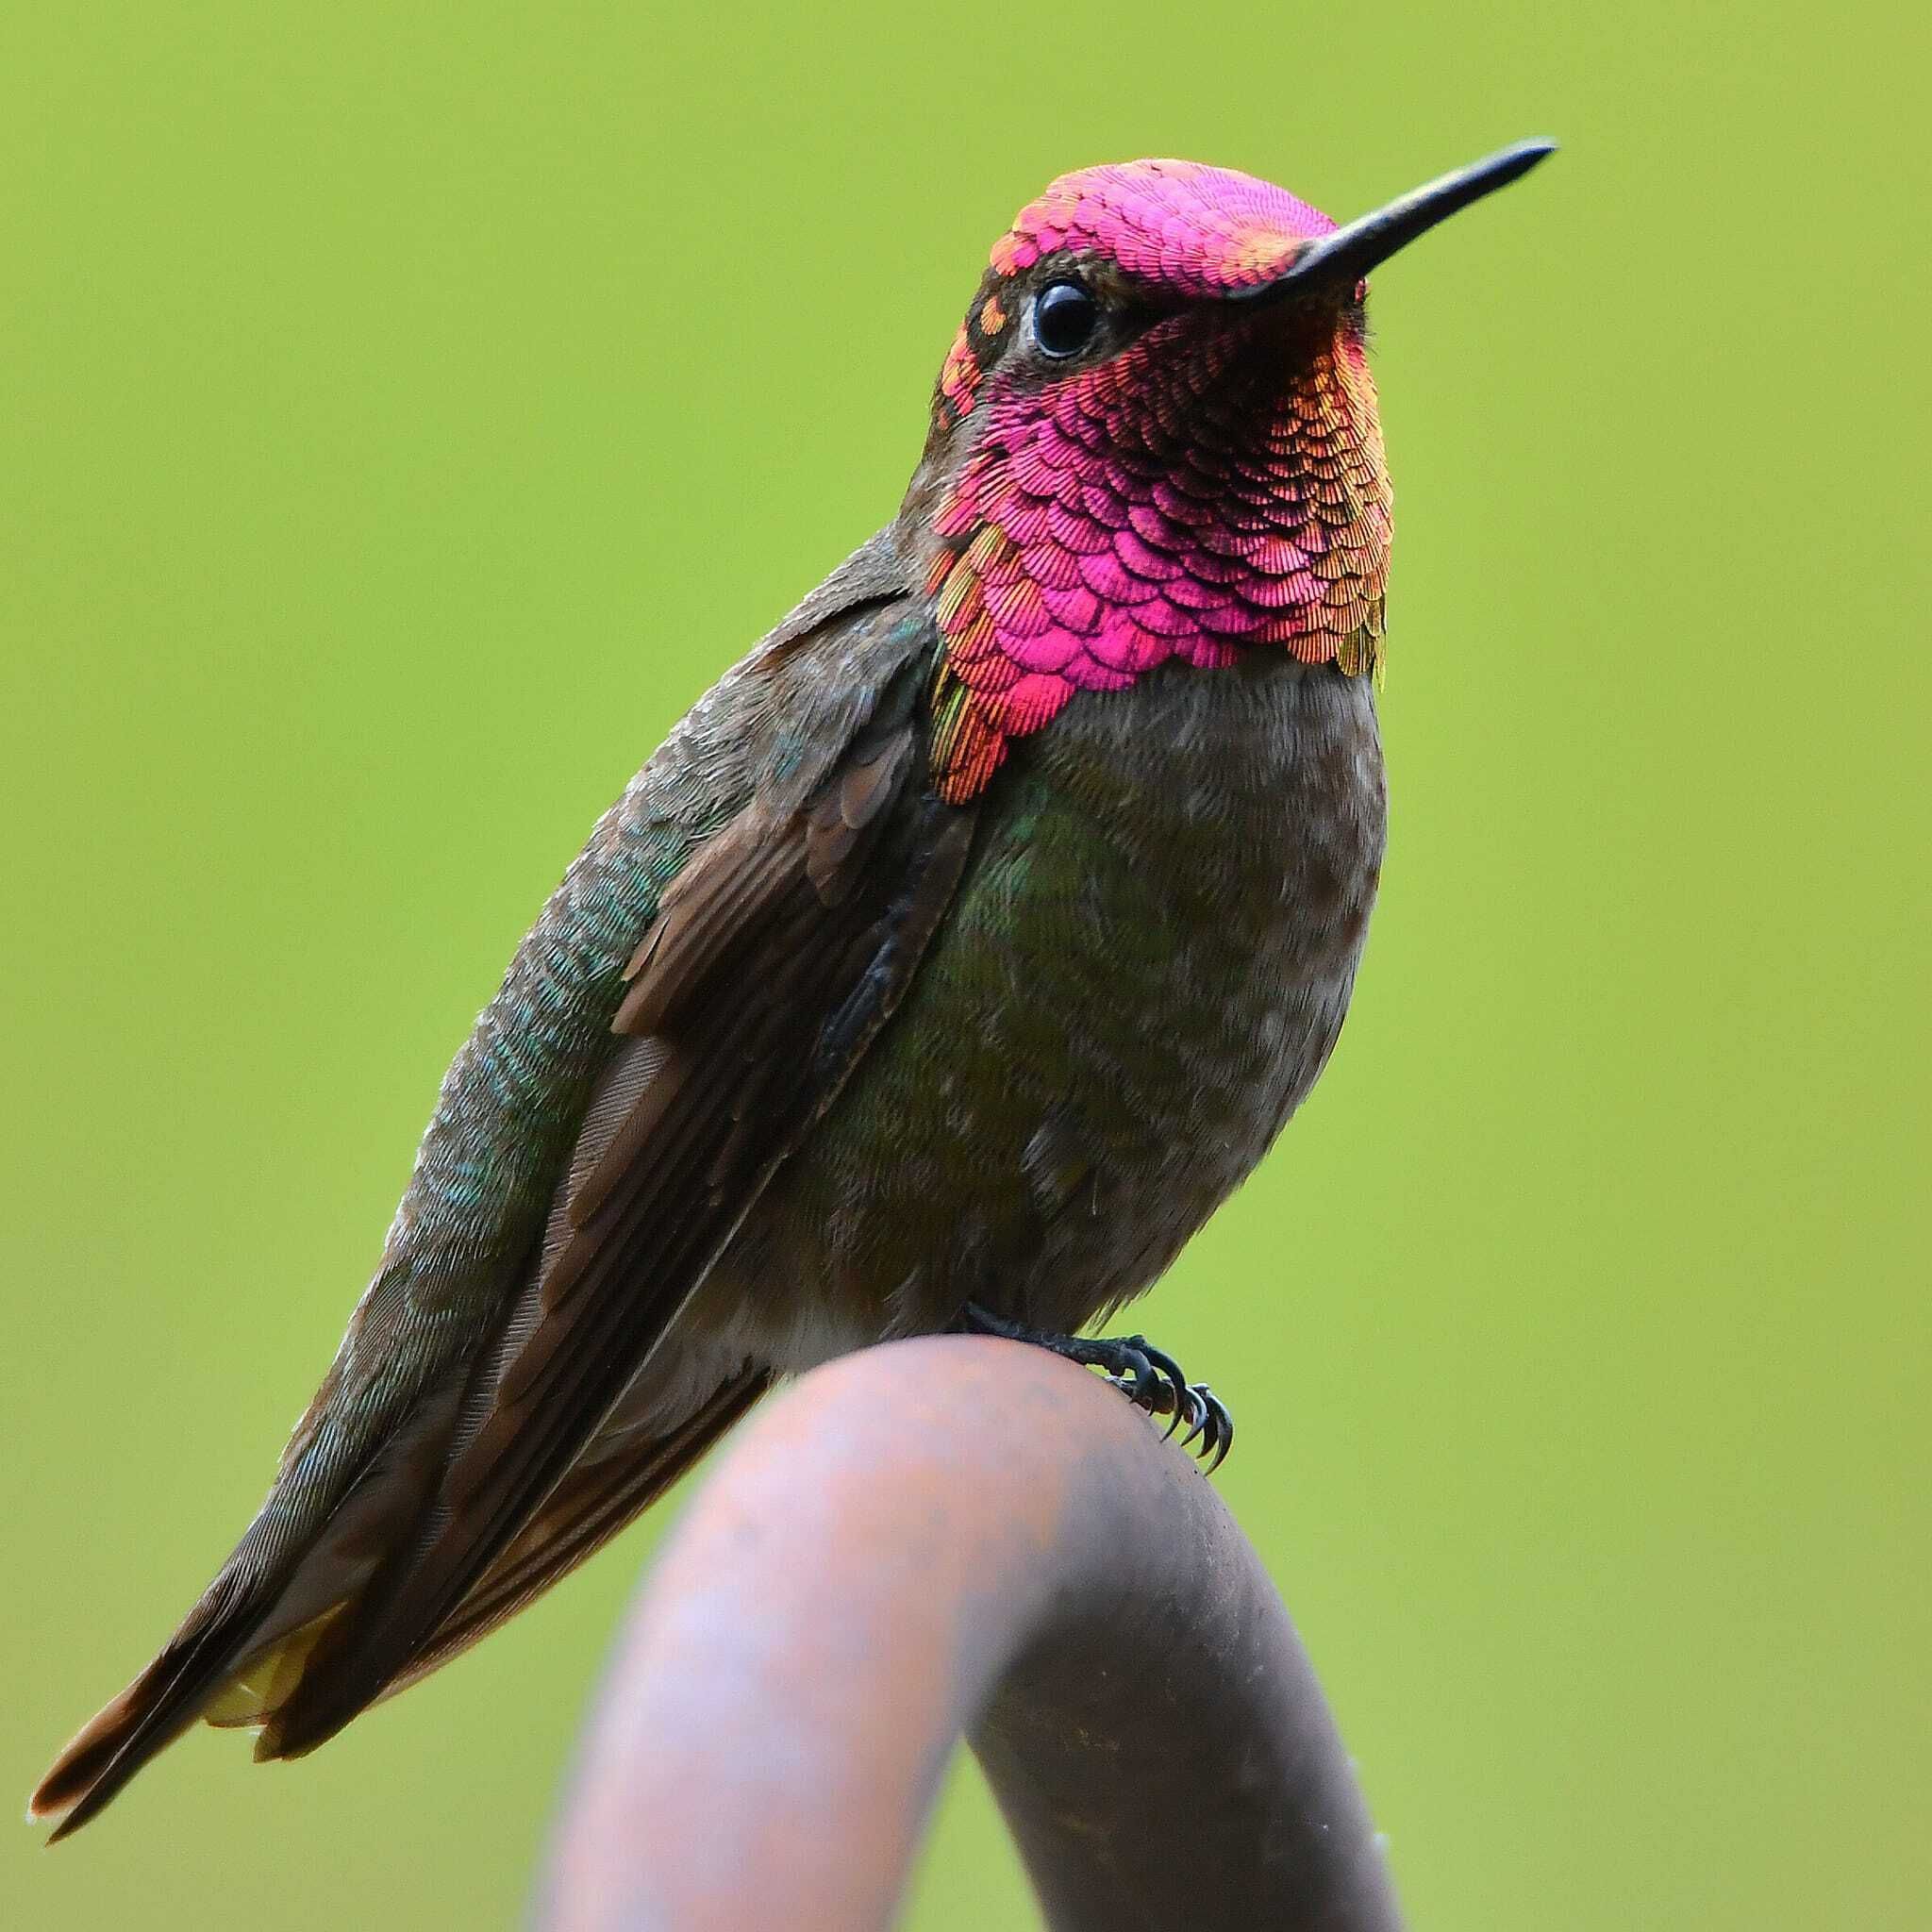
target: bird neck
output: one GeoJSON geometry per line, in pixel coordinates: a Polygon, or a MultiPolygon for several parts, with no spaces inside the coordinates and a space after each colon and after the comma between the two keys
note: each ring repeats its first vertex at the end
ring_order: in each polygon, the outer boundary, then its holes
{"type": "Polygon", "coordinates": [[[1206,670],[1231,665],[1244,649],[1274,646],[1356,675],[1378,669],[1391,526],[1391,498],[1372,379],[1357,331],[1343,324],[1317,340],[1286,341],[1272,318],[1236,324],[1186,312],[1159,324],[1115,358],[1051,386],[982,390],[972,409],[932,439],[901,513],[902,541],[921,562],[945,649],[935,696],[935,761],[941,792],[958,801],[976,795],[1003,760],[1008,741],[1044,727],[1076,692],[1120,691],[1171,658],[1206,670]]]}

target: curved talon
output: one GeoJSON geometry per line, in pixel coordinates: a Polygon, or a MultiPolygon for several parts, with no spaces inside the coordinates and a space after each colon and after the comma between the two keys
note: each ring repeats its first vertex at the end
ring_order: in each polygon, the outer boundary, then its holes
{"type": "MultiPolygon", "coordinates": [[[[1155,1359],[1158,1352],[1149,1349],[1143,1337],[1134,1335],[1116,1340],[1110,1345],[1119,1351],[1132,1367],[1135,1379],[1134,1402],[1153,1413],[1154,1407],[1150,1397],[1159,1385],[1155,1359]]],[[[1105,1347],[1109,1345],[1104,1342],[1098,1345],[1105,1347]]]]}
{"type": "Polygon", "coordinates": [[[1185,1450],[1207,1431],[1209,1439],[1197,1455],[1211,1447],[1213,1416],[1203,1389],[1191,1385],[1187,1390],[1189,1414],[1191,1425],[1181,1439],[1180,1445],[1185,1450]]]}
{"type": "Polygon", "coordinates": [[[1226,1457],[1235,1436],[1232,1415],[1206,1385],[1202,1385],[1197,1391],[1212,1417],[1211,1434],[1213,1438],[1211,1459],[1205,1464],[1204,1474],[1212,1474],[1226,1457]]]}
{"type": "Polygon", "coordinates": [[[1154,1370],[1166,1384],[1178,1408],[1188,1386],[1183,1373],[1174,1358],[1149,1343],[1144,1337],[1137,1335],[1128,1339],[1128,1346],[1144,1356],[1154,1370]]]}
{"type": "Polygon", "coordinates": [[[1199,1432],[1201,1421],[1201,1413],[1191,1385],[1186,1391],[1185,1418],[1189,1428],[1180,1436],[1178,1446],[1186,1450],[1199,1432]]]}
{"type": "Polygon", "coordinates": [[[1191,1385],[1188,1391],[1192,1424],[1180,1441],[1183,1449],[1198,1443],[1193,1452],[1203,1462],[1204,1474],[1211,1474],[1225,1458],[1233,1440],[1233,1424],[1230,1413],[1207,1384],[1191,1385]]]}
{"type": "Polygon", "coordinates": [[[1163,1440],[1175,1439],[1200,1460],[1204,1474],[1211,1474],[1227,1457],[1235,1434],[1231,1415],[1207,1384],[1190,1384],[1176,1360],[1140,1335],[1099,1339],[1056,1335],[1035,1330],[968,1303],[957,1322],[962,1330],[1029,1342],[1100,1372],[1104,1379],[1145,1413],[1169,1418],[1163,1440]]]}

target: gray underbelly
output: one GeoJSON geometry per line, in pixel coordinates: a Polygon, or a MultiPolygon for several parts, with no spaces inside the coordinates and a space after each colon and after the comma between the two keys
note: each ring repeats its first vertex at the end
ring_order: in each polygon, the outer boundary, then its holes
{"type": "Polygon", "coordinates": [[[1169,670],[1123,693],[1085,696],[1016,753],[990,802],[960,893],[903,1005],[825,1117],[767,1191],[691,1311],[691,1337],[795,1369],[883,1337],[943,1327],[970,1299],[1050,1330],[1073,1330],[1146,1288],[1255,1164],[1321,1073],[1344,1020],[1378,878],[1385,823],[1382,764],[1368,684],[1258,652],[1229,671],[1169,670]]]}

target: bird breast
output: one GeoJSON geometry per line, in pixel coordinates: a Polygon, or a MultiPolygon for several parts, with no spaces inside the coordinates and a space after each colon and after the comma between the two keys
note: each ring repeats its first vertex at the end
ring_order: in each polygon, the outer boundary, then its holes
{"type": "Polygon", "coordinates": [[[944,1327],[969,1299],[1042,1327],[1068,1332],[1143,1290],[1259,1158],[1325,1064],[1346,1012],[1377,883],[1385,832],[1384,780],[1371,682],[1274,649],[1253,650],[1224,670],[1166,666],[1124,693],[1091,693],[1019,748],[988,805],[967,877],[900,1010],[827,1114],[756,1208],[691,1315],[721,1343],[792,1370],[886,1336],[944,1327]]]}

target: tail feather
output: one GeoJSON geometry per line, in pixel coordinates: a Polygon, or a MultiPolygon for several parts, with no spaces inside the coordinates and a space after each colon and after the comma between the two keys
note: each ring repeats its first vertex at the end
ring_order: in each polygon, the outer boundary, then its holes
{"type": "Polygon", "coordinates": [[[264,1650],[258,1650],[237,1665],[201,1712],[202,1720],[214,1728],[245,1728],[260,1724],[291,1696],[315,1643],[344,1606],[338,1604],[264,1650]]]}
{"type": "Polygon", "coordinates": [[[412,1516],[436,1479],[455,1414],[455,1389],[432,1392],[362,1475],[341,1490],[332,1509],[322,1508],[318,1486],[284,1475],[210,1587],[152,1662],[69,1743],[28,1800],[30,1820],[58,1819],[49,1843],[66,1837],[97,1814],[146,1763],[205,1714],[219,1713],[222,1723],[249,1722],[234,1713],[246,1706],[234,1687],[266,1676],[280,1690],[287,1675],[284,1652],[305,1660],[308,1649],[372,1574],[389,1526],[412,1516]]]}
{"type": "Polygon", "coordinates": [[[192,1724],[258,1622],[259,1606],[242,1594],[237,1602],[231,1574],[225,1572],[152,1663],[76,1735],[36,1788],[28,1803],[31,1820],[58,1819],[48,1842],[67,1837],[99,1812],[144,1764],[192,1724]]]}
{"type": "MultiPolygon", "coordinates": [[[[355,1716],[431,1674],[508,1620],[585,1561],[683,1475],[764,1393],[772,1378],[764,1370],[745,1369],[718,1387],[685,1421],[666,1434],[639,1440],[629,1454],[585,1457],[467,1593],[402,1664],[368,1688],[318,1736],[289,1724],[302,1710],[297,1695],[314,1690],[301,1673],[267,1718],[255,1750],[258,1760],[307,1755],[355,1716]]],[[[359,1654],[352,1644],[318,1654],[315,1666],[328,1684],[357,1668],[359,1654]]]]}
{"type": "Polygon", "coordinates": [[[530,1527],[515,1541],[404,1670],[390,1680],[376,1701],[383,1701],[434,1672],[501,1625],[589,1558],[685,1474],[715,1441],[733,1427],[768,1390],[773,1377],[766,1372],[745,1372],[721,1387],[688,1422],[619,1471],[589,1469],[566,1481],[530,1527]]]}
{"type": "MultiPolygon", "coordinates": [[[[305,1561],[271,1590],[247,1574],[245,1541],[158,1657],[71,1740],[31,1796],[28,1819],[55,1822],[49,1844],[66,1837],[97,1815],[145,1764],[199,1719],[222,1728],[261,1726],[256,1757],[282,1756],[278,1719],[299,1689],[319,1642],[374,1568],[373,1517],[401,1506],[411,1485],[391,1482],[392,1462],[349,1499],[305,1561]]],[[[683,1424],[660,1437],[643,1437],[633,1454],[587,1457],[416,1654],[366,1701],[380,1702],[440,1668],[577,1567],[683,1474],[765,1391],[769,1374],[748,1369],[723,1383],[683,1424]]]]}

